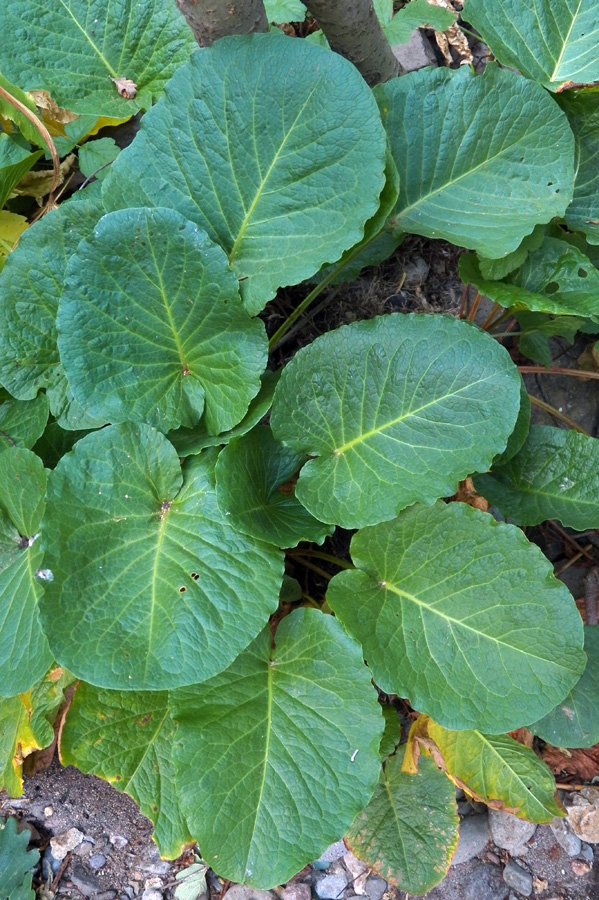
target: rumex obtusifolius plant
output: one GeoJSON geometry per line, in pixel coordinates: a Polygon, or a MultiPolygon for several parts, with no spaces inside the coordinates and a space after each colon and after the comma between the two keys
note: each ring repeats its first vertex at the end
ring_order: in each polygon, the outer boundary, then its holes
{"type": "MultiPolygon", "coordinates": [[[[369,89],[352,65],[326,48],[276,33],[226,38],[198,52],[174,4],[126,3],[99,18],[91,40],[89,0],[39,13],[33,0],[7,0],[0,12],[1,31],[15,36],[0,52],[2,74],[26,91],[43,88],[76,115],[64,139],[83,140],[103,117],[122,118],[144,110],[139,133],[102,176],[26,230],[0,275],[0,472],[0,706],[3,786],[14,795],[22,791],[18,755],[46,745],[67,684],[79,682],[62,732],[61,759],[125,787],[153,822],[161,853],[173,859],[191,839],[218,874],[263,888],[284,882],[340,836],[386,879],[421,894],[443,877],[458,841],[453,778],[474,796],[539,823],[561,814],[551,773],[535,754],[505,733],[526,725],[543,739],[589,746],[598,739],[596,638],[541,552],[517,526],[554,518],[579,530],[599,526],[594,479],[599,453],[596,438],[551,428],[529,428],[530,407],[520,374],[503,346],[474,324],[444,315],[391,314],[331,330],[298,351],[279,372],[268,370],[269,344],[260,314],[280,287],[316,279],[317,291],[387,257],[409,231],[476,251],[462,257],[463,276],[516,315],[530,314],[529,333],[544,334],[559,315],[594,324],[599,316],[594,253],[597,180],[587,160],[599,130],[599,98],[592,89],[560,93],[564,83],[598,79],[590,54],[570,52],[572,43],[584,42],[561,1],[549,45],[564,45],[562,69],[520,67],[523,76],[490,63],[481,76],[469,70],[427,69],[369,89]],[[285,554],[302,542],[320,544],[339,526],[357,531],[322,604],[285,576],[285,554]],[[515,526],[449,499],[467,476],[515,526]],[[379,704],[377,689],[409,700],[420,715],[404,748],[393,708],[379,704]],[[57,38],[41,65],[35,34],[42,26],[57,38]],[[135,80],[136,98],[120,98],[109,78],[135,80]],[[569,730],[564,705],[577,709],[577,728],[569,730]],[[473,763],[487,759],[484,783],[473,763]],[[81,70],[83,47],[94,63],[81,70]]],[[[465,11],[500,61],[513,66],[517,43],[503,14],[469,0],[465,11]]],[[[107,150],[89,143],[87,153],[98,162],[107,150]]],[[[599,26],[585,8],[586,36],[599,26]]]]}

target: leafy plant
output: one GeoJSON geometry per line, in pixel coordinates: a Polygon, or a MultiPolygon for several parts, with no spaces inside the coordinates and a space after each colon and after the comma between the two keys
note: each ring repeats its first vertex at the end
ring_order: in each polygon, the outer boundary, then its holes
{"type": "MultiPolygon", "coordinates": [[[[583,747],[598,737],[596,635],[537,546],[517,527],[554,518],[575,529],[597,528],[597,438],[555,428],[530,427],[530,403],[517,367],[491,326],[515,316],[522,350],[543,354],[548,337],[599,322],[596,211],[596,90],[563,93],[567,82],[594,78],[591,37],[599,30],[599,15],[589,2],[574,16],[570,0],[554,0],[547,49],[562,62],[550,66],[528,14],[548,15],[549,3],[513,0],[502,9],[468,0],[463,14],[501,60],[524,75],[488,63],[485,71],[426,69],[369,89],[354,66],[322,45],[273,33],[225,38],[194,54],[191,33],[173,3],[123,3],[114,8],[83,0],[40,12],[33,0],[7,0],[0,12],[0,65],[27,109],[42,110],[24,90],[47,91],[68,115],[48,102],[62,155],[76,153],[85,187],[26,229],[0,276],[0,772],[7,791],[20,793],[22,759],[54,738],[51,726],[70,680],[78,685],[61,734],[61,758],[129,793],[155,825],[155,841],[168,858],[196,839],[204,860],[224,877],[266,888],[285,881],[340,836],[385,879],[421,894],[443,877],[458,840],[454,783],[488,804],[540,823],[561,814],[553,777],[535,753],[504,733],[526,725],[543,739],[583,747]],[[498,303],[485,328],[447,315],[392,314],[335,328],[283,360],[277,343],[327,285],[342,282],[389,255],[409,231],[476,251],[461,256],[461,276],[498,303]],[[310,281],[305,298],[276,329],[262,312],[278,288],[310,281]],[[123,119],[147,109],[133,143],[121,152],[108,137],[87,141],[112,117],[123,119]],[[382,707],[376,690],[407,699],[419,715],[404,746],[394,707],[382,707]],[[515,526],[461,502],[460,484],[469,479],[515,526]],[[326,598],[287,575],[285,567],[331,579],[326,598]],[[356,529],[347,560],[340,528],[356,529]]],[[[7,204],[26,169],[42,161],[26,117],[0,106],[0,181],[7,204]]],[[[439,9],[414,0],[393,18],[391,4],[376,4],[387,28],[448,22],[439,9]]],[[[268,4],[271,21],[302,13],[290,0],[268,4]]]]}

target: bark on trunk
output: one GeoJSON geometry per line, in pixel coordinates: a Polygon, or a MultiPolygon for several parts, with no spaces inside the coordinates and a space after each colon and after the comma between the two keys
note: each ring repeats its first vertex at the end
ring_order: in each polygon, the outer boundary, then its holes
{"type": "Polygon", "coordinates": [[[237,34],[245,34],[268,31],[268,22],[262,0],[177,0],[177,5],[189,24],[199,45],[203,47],[208,46],[223,36],[237,34]]]}
{"type": "Polygon", "coordinates": [[[393,53],[374,11],[372,0],[302,0],[313,16],[329,41],[331,48],[351,61],[360,72],[368,84],[372,86],[401,74],[403,70],[393,53]]]}

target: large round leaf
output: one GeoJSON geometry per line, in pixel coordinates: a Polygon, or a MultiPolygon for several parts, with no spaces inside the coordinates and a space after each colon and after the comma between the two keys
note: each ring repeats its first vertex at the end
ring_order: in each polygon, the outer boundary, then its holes
{"type": "Polygon", "coordinates": [[[27,400],[34,398],[41,387],[46,389],[52,412],[64,428],[87,428],[105,424],[84,413],[72,396],[57,349],[56,317],[68,262],[83,237],[90,233],[103,212],[102,204],[96,200],[82,200],[76,203],[69,202],[45,216],[24,233],[17,249],[10,254],[0,276],[0,317],[4,325],[0,332],[0,382],[16,399],[27,400]]]}
{"type": "Polygon", "coordinates": [[[585,626],[585,649],[588,658],[586,668],[579,681],[563,701],[542,719],[529,727],[532,732],[553,745],[568,748],[591,747],[599,742],[599,626],[585,626]]]}
{"type": "Polygon", "coordinates": [[[577,152],[577,166],[573,198],[565,214],[566,222],[571,229],[583,232],[591,243],[599,245],[599,87],[589,90],[573,92],[569,91],[559,96],[559,103],[566,113],[575,138],[577,152]]]}
{"type": "Polygon", "coordinates": [[[0,452],[0,695],[7,697],[27,691],[37,679],[41,678],[52,662],[53,658],[40,623],[38,602],[43,590],[43,581],[35,575],[42,565],[43,556],[39,532],[44,509],[46,488],[46,474],[41,460],[29,450],[11,447],[0,452]]]}
{"type": "Polygon", "coordinates": [[[75,765],[83,772],[93,774],[108,780],[117,790],[126,792],[137,802],[141,810],[154,824],[154,838],[164,858],[177,858],[191,838],[182,817],[174,783],[174,768],[171,756],[172,744],[176,728],[171,716],[166,692],[124,692],[103,690],[82,682],[77,689],[61,734],[60,752],[63,765],[75,765]]]}
{"type": "Polygon", "coordinates": [[[324,335],[299,352],[286,367],[275,393],[270,424],[277,439],[297,451],[313,457],[302,469],[295,495],[318,520],[354,528],[390,519],[404,507],[417,501],[428,503],[455,492],[458,481],[474,471],[485,471],[495,454],[503,450],[516,421],[520,403],[520,378],[506,351],[489,336],[465,323],[450,317],[394,314],[346,326],[324,335]]]}
{"type": "Polygon", "coordinates": [[[599,38],[599,12],[595,0],[505,0],[498,3],[490,3],[485,0],[467,0],[463,17],[474,26],[502,64],[516,68],[530,79],[537,81],[551,90],[558,91],[569,83],[589,83],[599,79],[599,59],[597,53],[599,38]]]}
{"type": "Polygon", "coordinates": [[[385,136],[372,94],[356,69],[343,58],[323,48],[278,34],[227,37],[194,56],[170,81],[164,98],[142,121],[141,130],[130,148],[122,152],[102,186],[107,207],[169,205],[202,227],[226,252],[240,283],[247,309],[255,315],[281,286],[296,283],[313,275],[324,264],[361,240],[365,221],[376,212],[383,186],[386,147],[385,136]]]}
{"type": "Polygon", "coordinates": [[[44,432],[48,418],[48,401],[45,395],[41,394],[30,400],[17,400],[7,395],[4,391],[0,391],[0,447],[21,446],[31,449],[44,432]]]}
{"type": "Polygon", "coordinates": [[[520,525],[535,525],[548,519],[557,519],[565,525],[580,531],[599,527],[599,440],[570,430],[546,426],[532,426],[526,441],[518,453],[504,465],[493,466],[490,472],[475,477],[476,489],[504,514],[520,525]]]}
{"type": "Polygon", "coordinates": [[[104,0],[58,0],[49,4],[39,0],[5,0],[0,7],[0,34],[5,36],[0,49],[0,68],[6,76],[26,90],[41,89],[48,91],[60,106],[81,113],[120,118],[129,116],[151,104],[152,100],[161,94],[165,83],[180,65],[186,61],[196,46],[191,32],[173,0],[121,0],[117,3],[108,3],[104,0]],[[133,81],[137,87],[136,99],[122,99],[112,79],[124,78],[133,81]]]}
{"type": "Polygon", "coordinates": [[[262,628],[269,615],[276,609],[282,576],[282,555],[272,547],[247,539],[232,530],[216,505],[213,482],[214,450],[193,458],[182,473],[176,451],[160,433],[145,425],[111,426],[81,439],[50,475],[48,504],[43,533],[48,550],[45,562],[55,577],[48,585],[42,611],[47,634],[57,659],[79,677],[103,687],[130,690],[160,690],[204,680],[225,668],[262,628]]]}
{"type": "Polygon", "coordinates": [[[81,243],[69,264],[57,319],[61,359],[75,397],[85,409],[114,423],[142,420],[163,430],[197,424],[203,410],[209,433],[216,434],[236,425],[243,417],[260,386],[260,377],[267,362],[267,342],[263,322],[251,319],[242,306],[235,277],[229,270],[225,255],[198,227],[170,209],[127,209],[103,216],[90,239],[81,243]]]}
{"type": "Polygon", "coordinates": [[[388,882],[418,896],[429,890],[444,877],[458,843],[458,820],[454,786],[430,759],[421,759],[417,774],[407,774],[401,771],[401,753],[387,760],[383,768],[374,794],[369,804],[359,813],[345,839],[352,851],[388,882]]]}
{"type": "Polygon", "coordinates": [[[351,553],[358,570],[341,572],[331,581],[326,598],[339,619],[362,646],[377,685],[386,692],[409,698],[413,707],[429,714],[448,728],[479,728],[493,733],[512,730],[541,716],[536,710],[548,712],[574,686],[584,668],[582,621],[569,591],[552,574],[551,565],[536,546],[528,542],[520,530],[460,503],[437,504],[431,508],[413,506],[394,521],[361,530],[352,540],[351,553]]]}
{"type": "Polygon", "coordinates": [[[572,196],[574,173],[574,141],[566,117],[541,87],[490,64],[482,76],[474,76],[467,66],[458,70],[426,68],[380,85],[375,91],[400,177],[400,195],[395,218],[397,228],[448,241],[480,251],[486,257],[500,257],[514,250],[536,224],[563,214],[572,196]]]}
{"type": "Polygon", "coordinates": [[[177,788],[189,828],[201,847],[204,859],[222,876],[263,888],[283,883],[344,833],[357,813],[370,800],[379,772],[378,750],[384,723],[359,647],[332,617],[304,607],[282,619],[274,639],[268,627],[224,673],[201,685],[172,693],[173,715],[179,725],[174,752],[177,769],[177,788]]]}

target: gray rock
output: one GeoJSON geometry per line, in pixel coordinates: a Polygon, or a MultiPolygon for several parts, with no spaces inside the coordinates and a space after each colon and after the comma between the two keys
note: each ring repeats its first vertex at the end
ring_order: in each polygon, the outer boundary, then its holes
{"type": "Polygon", "coordinates": [[[80,857],[87,857],[91,852],[93,848],[93,843],[86,839],[76,847],[74,851],[75,854],[80,857]]]}
{"type": "Polygon", "coordinates": [[[460,824],[458,845],[455,853],[451,861],[451,866],[457,865],[467,862],[480,854],[491,839],[491,834],[487,815],[474,815],[463,819],[460,824]]]}
{"type": "Polygon", "coordinates": [[[131,885],[126,885],[123,889],[122,893],[124,894],[127,899],[128,900],[132,900],[135,895],[135,891],[131,885]]]}
{"type": "Polygon", "coordinates": [[[486,865],[478,861],[473,863],[466,879],[462,882],[459,900],[506,900],[509,893],[509,888],[502,878],[497,867],[486,865]]]}
{"type": "Polygon", "coordinates": [[[118,892],[114,889],[110,889],[99,893],[94,896],[94,900],[115,900],[118,892]]]}
{"type": "Polygon", "coordinates": [[[560,845],[570,857],[574,857],[580,854],[582,845],[581,839],[571,831],[567,824],[567,820],[563,818],[556,818],[550,824],[550,828],[557,841],[560,845]]]}
{"type": "Polygon", "coordinates": [[[67,854],[72,851],[83,841],[84,837],[82,832],[75,828],[71,828],[67,831],[55,836],[50,839],[50,844],[53,856],[57,859],[63,860],[67,854]]]}
{"type": "Polygon", "coordinates": [[[593,863],[594,859],[594,852],[592,846],[583,842],[581,844],[580,856],[587,861],[593,863]]]}
{"type": "Polygon", "coordinates": [[[316,895],[321,900],[335,900],[342,895],[348,883],[348,877],[340,874],[335,875],[326,875],[316,880],[314,888],[316,895]]]}
{"type": "Polygon", "coordinates": [[[537,826],[518,818],[514,815],[500,810],[489,809],[488,816],[491,833],[495,845],[506,850],[513,856],[524,856],[529,850],[524,844],[535,834],[537,826]]]}
{"type": "Polygon", "coordinates": [[[382,877],[372,874],[366,880],[366,892],[370,900],[381,900],[388,887],[387,882],[382,877]]]}
{"type": "Polygon", "coordinates": [[[128,843],[128,839],[121,835],[117,834],[111,834],[109,838],[111,844],[118,849],[123,849],[128,843]]]}
{"type": "Polygon", "coordinates": [[[142,896],[142,900],[163,900],[163,892],[155,888],[149,888],[144,890],[142,896]]]}
{"type": "Polygon", "coordinates": [[[88,866],[93,870],[97,870],[101,868],[105,865],[106,861],[106,857],[101,853],[95,853],[89,858],[88,862],[88,866]]]}
{"type": "Polygon", "coordinates": [[[309,885],[304,883],[291,883],[286,886],[283,892],[283,900],[311,900],[311,890],[309,885]]]}
{"type": "Polygon", "coordinates": [[[504,882],[510,887],[514,889],[522,895],[527,897],[531,895],[533,887],[533,880],[531,875],[525,870],[513,861],[509,861],[504,868],[503,876],[504,882]]]}
{"type": "Polygon", "coordinates": [[[55,858],[52,853],[50,847],[47,847],[42,858],[42,876],[45,882],[49,879],[52,880],[59,870],[61,864],[61,860],[55,858]]]}
{"type": "Polygon", "coordinates": [[[347,850],[342,840],[341,840],[329,846],[313,864],[317,869],[324,870],[328,868],[331,863],[343,857],[347,850]]]}
{"type": "Polygon", "coordinates": [[[84,896],[89,897],[94,894],[103,890],[102,884],[79,863],[75,862],[70,878],[73,884],[84,896]]]}
{"type": "Polygon", "coordinates": [[[277,894],[272,891],[262,891],[245,885],[235,884],[228,889],[226,896],[231,900],[278,900],[277,894]]]}
{"type": "Polygon", "coordinates": [[[419,29],[415,29],[411,34],[409,42],[404,44],[392,46],[392,51],[396,58],[406,71],[414,71],[429,65],[437,66],[436,56],[429,40],[419,29]]]}
{"type": "Polygon", "coordinates": [[[164,875],[169,872],[171,864],[168,861],[160,860],[156,862],[152,862],[140,865],[141,870],[145,873],[151,875],[164,875]]]}

